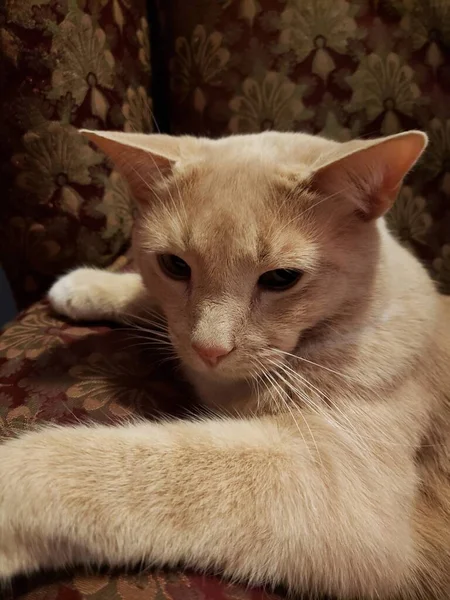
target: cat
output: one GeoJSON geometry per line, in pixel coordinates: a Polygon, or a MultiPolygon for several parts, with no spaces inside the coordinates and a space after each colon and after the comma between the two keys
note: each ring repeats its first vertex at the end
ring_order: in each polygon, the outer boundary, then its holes
{"type": "Polygon", "coordinates": [[[424,133],[411,131],[386,138],[339,143],[307,134],[267,132],[217,139],[83,131],[84,135],[109,157],[127,180],[138,207],[132,244],[138,273],[117,274],[83,267],[64,276],[49,290],[50,304],[61,314],[77,320],[141,318],[163,323],[158,338],[172,346],[210,416],[189,420],[44,428],[0,445],[0,579],[79,563],[118,566],[184,564],[194,569],[211,570],[248,584],[283,585],[292,592],[333,595],[338,598],[447,600],[450,592],[450,301],[439,294],[422,265],[390,235],[383,218],[394,202],[404,178],[423,153],[428,141],[424,133]]]}

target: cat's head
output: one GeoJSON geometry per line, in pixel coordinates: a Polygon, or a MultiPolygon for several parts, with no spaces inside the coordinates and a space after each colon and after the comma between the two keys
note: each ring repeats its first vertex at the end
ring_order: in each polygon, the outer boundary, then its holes
{"type": "Polygon", "coordinates": [[[135,229],[134,246],[137,262],[146,285],[165,313],[173,345],[183,362],[192,369],[217,378],[240,379],[271,367],[319,329],[329,327],[331,333],[335,319],[352,317],[364,309],[379,265],[380,237],[377,221],[392,205],[405,175],[426,147],[426,136],[419,132],[409,132],[381,140],[355,141],[342,144],[304,134],[268,133],[211,140],[188,137],[100,132],[83,132],[111,158],[117,168],[127,179],[140,210],[135,229]]]}

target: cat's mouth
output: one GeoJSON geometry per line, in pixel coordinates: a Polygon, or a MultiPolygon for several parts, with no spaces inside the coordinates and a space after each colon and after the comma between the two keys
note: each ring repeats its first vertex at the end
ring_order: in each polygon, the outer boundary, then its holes
{"type": "Polygon", "coordinates": [[[190,353],[185,357],[181,351],[179,354],[182,364],[195,373],[206,379],[226,382],[249,381],[256,381],[270,377],[270,373],[280,368],[280,364],[285,362],[285,357],[283,352],[273,348],[269,349],[258,348],[250,352],[246,350],[238,348],[216,364],[207,364],[198,357],[190,353]]]}
{"type": "Polygon", "coordinates": [[[238,349],[234,349],[225,356],[221,357],[217,360],[206,360],[200,356],[194,349],[181,346],[174,343],[174,348],[183,366],[203,377],[210,379],[230,380],[245,379],[251,374],[252,368],[242,356],[238,349]]]}
{"type": "Polygon", "coordinates": [[[228,381],[249,380],[256,380],[279,368],[280,364],[285,362],[287,355],[293,356],[274,345],[264,344],[254,344],[250,347],[244,347],[238,346],[215,357],[205,357],[189,342],[180,336],[170,327],[168,333],[173,348],[183,367],[207,379],[228,381]]]}

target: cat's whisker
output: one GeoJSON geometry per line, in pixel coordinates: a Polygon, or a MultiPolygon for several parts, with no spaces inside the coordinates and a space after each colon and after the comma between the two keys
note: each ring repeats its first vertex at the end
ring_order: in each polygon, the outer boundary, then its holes
{"type": "Polygon", "coordinates": [[[291,357],[319,368],[351,381],[353,380],[348,374],[341,372],[335,370],[298,355],[284,351],[274,347],[270,347],[269,350],[278,354],[291,357]]]}
{"type": "MultiPolygon", "coordinates": [[[[324,415],[333,425],[341,427],[340,429],[351,436],[354,435],[361,443],[364,447],[365,450],[369,450],[366,442],[360,435],[348,417],[334,401],[285,363],[279,363],[279,368],[294,382],[301,385],[305,385],[311,392],[316,394],[320,400],[327,402],[346,422],[350,428],[351,431],[348,430],[332,416],[329,412],[324,410],[320,403],[315,405],[323,417],[324,415]]],[[[297,388],[294,384],[292,387],[296,390],[297,388]]],[[[353,437],[351,437],[352,443],[353,441],[353,437]]]]}
{"type": "Polygon", "coordinates": [[[146,315],[152,315],[166,321],[166,318],[162,311],[156,308],[150,306],[146,306],[140,309],[144,310],[146,315]]]}
{"type": "MultiPolygon", "coordinates": [[[[272,348],[270,349],[279,354],[291,357],[303,362],[307,363],[324,370],[330,372],[343,378],[351,384],[363,383],[363,379],[361,376],[360,378],[352,377],[350,375],[337,371],[325,366],[297,355],[280,350],[276,348],[272,348]]],[[[380,400],[384,400],[376,391],[371,392],[380,400]]],[[[355,388],[350,387],[353,393],[355,393],[355,388]]],[[[299,373],[295,372],[296,375],[303,378],[299,373]]]]}
{"type": "Polygon", "coordinates": [[[136,327],[135,330],[137,332],[149,334],[152,336],[158,337],[162,339],[170,340],[170,338],[168,334],[168,332],[162,331],[158,328],[144,327],[136,327]]]}
{"type": "MultiPolygon", "coordinates": [[[[262,381],[271,397],[278,412],[284,412],[282,409],[283,405],[287,409],[291,416],[293,421],[297,428],[308,450],[310,451],[309,447],[299,426],[285,398],[287,396],[286,392],[282,387],[268,371],[264,370],[262,373],[262,381]],[[278,401],[278,398],[281,403],[281,407],[278,401]],[[278,396],[274,393],[278,391],[278,396]]],[[[258,360],[257,362],[262,369],[265,366],[258,360]]],[[[303,421],[305,416],[301,415],[303,419],[303,421]]]]}
{"type": "Polygon", "coordinates": [[[259,384],[261,375],[260,376],[259,369],[257,363],[253,362],[252,363],[255,368],[252,370],[248,379],[252,390],[252,395],[256,397],[256,414],[259,415],[261,407],[261,397],[260,388],[259,384]]]}
{"type": "Polygon", "coordinates": [[[261,370],[260,372],[261,382],[268,394],[270,395],[270,399],[272,400],[274,408],[277,413],[283,412],[282,407],[280,404],[279,397],[277,394],[277,391],[279,395],[280,390],[270,382],[267,376],[267,373],[264,366],[258,359],[255,359],[258,365],[261,370]]]}
{"type": "MultiPolygon", "coordinates": [[[[380,430],[380,436],[376,437],[365,435],[364,438],[358,432],[348,416],[346,415],[334,401],[318,389],[296,372],[291,370],[288,375],[294,379],[300,377],[300,384],[303,383],[313,391],[319,395],[333,407],[341,416],[351,429],[349,431],[342,422],[338,422],[328,411],[324,411],[320,404],[315,404],[321,416],[326,418],[330,424],[338,427],[348,436],[352,446],[356,438],[360,442],[366,452],[370,451],[367,441],[379,444],[381,443],[386,446],[391,446],[410,447],[410,445],[393,442],[385,438],[380,430]]],[[[283,363],[283,368],[290,369],[287,365],[283,363]]],[[[299,389],[294,387],[293,391],[299,389]]],[[[310,396],[307,401],[311,401],[310,396]]],[[[355,408],[352,404],[353,410],[355,408]]]]}
{"type": "Polygon", "coordinates": [[[140,314],[132,313],[122,313],[123,315],[134,319],[138,321],[146,321],[148,317],[159,321],[165,324],[167,323],[165,316],[159,311],[150,307],[144,307],[140,306],[139,308],[140,314]]]}
{"type": "Polygon", "coordinates": [[[140,322],[133,320],[122,319],[122,326],[120,330],[139,330],[143,328],[145,329],[147,326],[151,326],[162,331],[167,331],[167,327],[161,322],[157,321],[152,321],[148,319],[141,319],[140,322]]]}
{"type": "Polygon", "coordinates": [[[161,312],[157,310],[150,307],[145,307],[139,306],[139,313],[122,312],[120,315],[123,318],[132,319],[132,323],[140,322],[144,321],[144,323],[150,319],[148,318],[159,320],[163,325],[167,325],[167,320],[161,312]]]}
{"type": "Polygon", "coordinates": [[[327,395],[314,385],[311,383],[303,376],[296,371],[289,365],[286,363],[282,363],[282,367],[285,371],[289,372],[291,376],[297,378],[298,380],[306,385],[319,396],[322,400],[326,400],[328,402],[333,406],[333,401],[327,395]]]}
{"type": "MultiPolygon", "coordinates": [[[[284,382],[289,388],[301,401],[318,415],[323,417],[321,407],[307,394],[303,391],[302,387],[295,386],[290,380],[290,374],[285,372],[287,379],[283,379],[284,382]]],[[[276,362],[272,361],[271,363],[273,367],[272,373],[279,377],[281,376],[280,370],[284,367],[283,363],[276,362]]]]}
{"type": "Polygon", "coordinates": [[[157,331],[166,334],[169,332],[168,327],[161,323],[153,321],[147,320],[143,320],[141,324],[133,322],[134,323],[130,323],[128,327],[122,327],[122,330],[143,331],[152,331],[150,332],[157,331]]]}
{"type": "MultiPolygon", "coordinates": [[[[275,371],[279,377],[281,371],[287,379],[285,379],[285,383],[289,388],[299,399],[316,413],[319,417],[325,417],[330,424],[338,426],[328,411],[324,410],[323,404],[317,402],[307,393],[302,389],[308,382],[302,378],[300,378],[296,372],[289,368],[286,363],[271,360],[270,362],[274,368],[274,373],[275,371]]],[[[321,400],[325,400],[318,389],[309,389],[317,394],[321,400]]]]}
{"type": "Polygon", "coordinates": [[[167,333],[169,332],[168,326],[163,323],[156,321],[152,321],[147,319],[140,322],[142,323],[133,322],[125,323],[126,327],[121,327],[121,330],[132,330],[134,331],[148,328],[146,326],[154,328],[156,330],[161,331],[167,333]]]}
{"type": "Polygon", "coordinates": [[[150,339],[140,338],[140,336],[135,336],[137,337],[132,337],[128,338],[132,343],[132,345],[128,344],[126,347],[138,346],[142,346],[146,345],[149,346],[151,345],[156,347],[157,346],[163,348],[163,347],[172,348],[172,344],[163,340],[156,339],[150,339]]]}
{"type": "Polygon", "coordinates": [[[162,344],[157,342],[153,343],[150,341],[145,342],[141,342],[127,345],[123,347],[124,350],[128,350],[136,348],[148,348],[152,350],[157,350],[163,352],[169,352],[173,350],[169,344],[165,345],[160,345],[162,344]]]}
{"type": "Polygon", "coordinates": [[[160,337],[154,334],[147,334],[143,335],[143,334],[139,332],[134,335],[129,335],[126,339],[129,341],[133,341],[140,344],[148,344],[159,345],[162,347],[169,347],[173,348],[173,345],[170,340],[162,336],[160,337]]]}
{"type": "Polygon", "coordinates": [[[157,351],[176,355],[172,342],[170,338],[168,328],[166,323],[156,321],[141,317],[140,319],[141,323],[133,322],[127,327],[121,329],[131,332],[128,337],[136,340],[134,344],[128,345],[126,349],[136,348],[157,350],[157,351]]]}
{"type": "Polygon", "coordinates": [[[266,380],[267,378],[267,374],[263,372],[262,372],[260,376],[261,378],[260,380],[264,387],[270,395],[276,411],[280,413],[281,410],[277,397],[273,388],[273,386],[269,385],[268,384],[266,380]]]}
{"type": "Polygon", "coordinates": [[[145,346],[143,345],[165,348],[173,348],[173,345],[168,341],[161,339],[148,336],[143,336],[139,334],[133,336],[127,336],[126,340],[129,345],[131,344],[145,346]]]}
{"type": "MultiPolygon", "coordinates": [[[[278,389],[280,393],[279,397],[282,404],[288,411],[301,436],[310,455],[312,460],[314,460],[311,450],[289,404],[290,397],[282,387],[276,380],[273,374],[267,372],[265,374],[269,381],[278,389]]],[[[319,449],[316,440],[308,423],[300,408],[294,405],[296,411],[302,419],[308,430],[315,447],[321,465],[323,465],[319,449]]],[[[284,383],[285,381],[281,376],[280,378],[284,383]]]]}
{"type": "Polygon", "coordinates": [[[171,362],[177,362],[179,361],[179,357],[176,355],[172,356],[170,356],[164,357],[160,359],[156,360],[157,361],[153,364],[156,366],[160,366],[166,363],[171,362]]]}
{"type": "Polygon", "coordinates": [[[170,337],[169,332],[164,330],[160,328],[158,324],[153,325],[152,327],[149,323],[148,327],[140,326],[136,326],[122,329],[122,331],[130,332],[130,335],[134,334],[144,336],[156,337],[170,341],[170,337]]]}
{"type": "Polygon", "coordinates": [[[150,115],[155,127],[156,131],[160,134],[161,134],[161,130],[158,123],[153,110],[150,107],[150,115]]]}
{"type": "Polygon", "coordinates": [[[126,339],[132,340],[145,341],[159,343],[171,346],[173,346],[170,340],[164,337],[158,337],[153,334],[148,334],[144,335],[142,332],[136,332],[134,335],[131,333],[126,336],[126,339]]]}
{"type": "MultiPolygon", "coordinates": [[[[318,416],[323,419],[333,428],[338,428],[352,447],[358,452],[364,461],[366,455],[361,449],[360,451],[359,445],[355,445],[355,440],[347,429],[334,419],[332,415],[319,404],[312,400],[312,398],[306,393],[302,392],[301,388],[290,381],[288,372],[283,371],[284,376],[279,372],[276,373],[286,384],[294,395],[294,397],[297,397],[318,416]]],[[[367,450],[368,446],[361,437],[357,433],[353,427],[353,432],[360,441],[362,446],[367,450]]],[[[301,409],[293,403],[296,408],[301,414],[301,409]]]]}
{"type": "MultiPolygon", "coordinates": [[[[358,385],[360,383],[364,383],[364,380],[362,376],[360,377],[351,376],[348,374],[341,372],[335,370],[310,360],[298,355],[282,351],[276,348],[271,348],[274,352],[297,359],[302,362],[304,362],[334,374],[346,380],[350,384],[358,385]]],[[[378,393],[374,391],[375,396],[382,401],[382,397],[378,393]]],[[[350,388],[354,392],[354,388],[350,388]]]]}

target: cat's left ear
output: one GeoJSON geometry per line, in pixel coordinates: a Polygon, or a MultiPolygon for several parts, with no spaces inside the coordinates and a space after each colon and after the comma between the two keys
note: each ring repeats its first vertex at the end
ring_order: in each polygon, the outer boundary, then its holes
{"type": "Polygon", "coordinates": [[[311,188],[324,195],[351,202],[364,219],[371,220],[380,217],[390,209],[396,198],[405,176],[421,156],[427,145],[428,139],[425,133],[418,131],[410,131],[385,138],[370,140],[357,140],[342,144],[332,159],[312,175],[311,188]]]}
{"type": "Polygon", "coordinates": [[[141,204],[145,204],[151,196],[153,184],[159,179],[169,176],[176,163],[181,159],[181,146],[183,138],[160,134],[149,134],[83,130],[79,132],[92,142],[111,159],[116,169],[125,177],[136,200],[141,204]]]}

